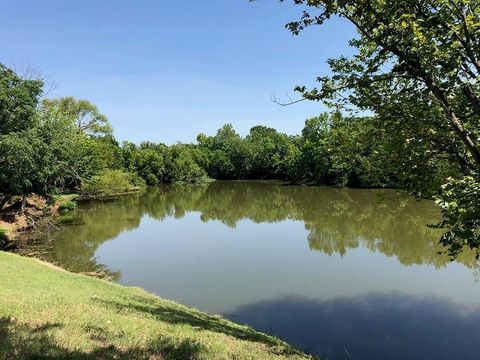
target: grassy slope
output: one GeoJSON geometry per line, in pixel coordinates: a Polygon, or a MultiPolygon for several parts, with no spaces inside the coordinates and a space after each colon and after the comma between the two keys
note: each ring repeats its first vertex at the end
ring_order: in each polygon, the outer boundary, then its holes
{"type": "Polygon", "coordinates": [[[0,251],[0,359],[44,358],[55,359],[77,358],[98,359],[308,359],[279,340],[225,320],[157,297],[137,288],[129,288],[80,275],[69,273],[33,259],[25,258],[0,251]]]}

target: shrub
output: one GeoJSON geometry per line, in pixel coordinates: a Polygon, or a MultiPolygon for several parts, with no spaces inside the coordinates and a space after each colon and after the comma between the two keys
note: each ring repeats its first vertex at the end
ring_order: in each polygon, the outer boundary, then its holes
{"type": "Polygon", "coordinates": [[[159,182],[158,177],[151,173],[147,175],[145,180],[147,185],[150,186],[154,186],[159,184],[159,182]]]}
{"type": "Polygon", "coordinates": [[[69,202],[62,203],[59,207],[59,212],[62,214],[66,214],[72,212],[74,212],[77,208],[77,203],[73,201],[67,201],[69,202]]]}
{"type": "Polygon", "coordinates": [[[135,179],[133,175],[124,171],[107,169],[102,172],[83,184],[82,189],[83,193],[87,195],[99,196],[119,194],[136,190],[140,188],[138,179],[135,179]]]}

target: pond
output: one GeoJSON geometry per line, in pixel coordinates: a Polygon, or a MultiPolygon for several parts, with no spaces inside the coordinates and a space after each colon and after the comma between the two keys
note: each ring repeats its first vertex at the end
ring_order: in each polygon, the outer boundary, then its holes
{"type": "Polygon", "coordinates": [[[199,185],[164,185],[146,192],[107,202],[94,202],[81,205],[79,210],[61,229],[47,233],[37,246],[48,259],[72,271],[104,273],[125,285],[142,287],[161,296],[213,313],[217,313],[284,339],[301,350],[334,359],[478,359],[480,355],[480,285],[477,281],[477,264],[472,254],[464,253],[455,263],[437,252],[443,249],[438,244],[439,232],[426,226],[439,220],[438,210],[433,202],[417,200],[392,190],[370,190],[291,186],[275,182],[248,181],[244,182],[216,182],[199,185]]]}

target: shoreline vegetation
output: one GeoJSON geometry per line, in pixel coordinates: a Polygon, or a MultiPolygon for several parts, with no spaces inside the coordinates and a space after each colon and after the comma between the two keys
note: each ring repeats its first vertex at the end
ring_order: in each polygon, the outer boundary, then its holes
{"type": "MultiPolygon", "coordinates": [[[[453,148],[437,145],[451,143],[451,133],[437,124],[421,121],[421,129],[417,117],[407,117],[402,121],[393,121],[389,114],[376,114],[360,116],[338,110],[307,119],[300,135],[288,135],[266,126],[253,126],[245,137],[237,133],[231,124],[225,124],[214,135],[198,134],[195,142],[170,145],[146,141],[136,144],[126,141],[119,143],[113,134],[113,129],[107,117],[93,104],[86,100],[78,100],[72,97],[44,98],[44,84],[42,79],[23,77],[0,63],[0,216],[8,206],[23,217],[28,197],[36,196],[51,200],[55,194],[77,193],[94,198],[103,198],[165,183],[198,183],[208,179],[227,180],[251,180],[274,179],[308,185],[344,186],[358,188],[393,188],[406,191],[418,197],[436,198],[443,217],[437,226],[446,230],[439,240],[445,245],[445,251],[455,258],[465,245],[478,250],[477,218],[478,184],[467,165],[470,160],[457,145],[453,148]]],[[[15,231],[33,224],[19,222],[14,230],[0,225],[4,239],[15,231]]],[[[64,211],[73,210],[75,204],[64,206],[64,211]]]]}
{"type": "Polygon", "coordinates": [[[67,194],[54,196],[49,199],[33,194],[25,198],[25,204],[20,212],[18,208],[18,201],[14,198],[11,203],[7,203],[5,207],[0,213],[0,250],[10,248],[17,237],[28,236],[32,231],[36,231],[54,222],[55,218],[63,214],[73,211],[78,207],[76,201],[81,197],[77,194],[67,194]]]}
{"type": "Polygon", "coordinates": [[[9,253],[0,252],[0,271],[4,279],[0,282],[0,359],[18,358],[93,359],[103,358],[122,359],[258,359],[300,360],[313,358],[298,351],[279,339],[256,331],[247,326],[236,324],[219,316],[206,314],[198,310],[163,299],[138,288],[131,288],[78,274],[73,274],[47,263],[9,253]]]}

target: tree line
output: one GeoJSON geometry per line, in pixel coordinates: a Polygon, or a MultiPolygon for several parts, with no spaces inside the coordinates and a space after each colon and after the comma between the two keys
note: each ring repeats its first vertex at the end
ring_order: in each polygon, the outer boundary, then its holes
{"type": "Polygon", "coordinates": [[[0,66],[0,198],[3,204],[17,196],[26,196],[32,193],[48,196],[52,194],[86,190],[91,192],[107,190],[109,177],[113,185],[152,186],[162,183],[203,181],[207,178],[230,180],[237,179],[280,179],[302,184],[362,187],[388,187],[408,189],[420,195],[431,196],[449,176],[459,177],[462,173],[462,167],[449,156],[449,151],[435,148],[432,143],[445,143],[449,135],[432,128],[422,129],[419,136],[419,128],[402,122],[391,124],[383,116],[344,116],[339,111],[307,119],[300,135],[287,135],[265,126],[254,126],[244,138],[237,133],[231,124],[226,124],[213,135],[198,134],[196,143],[168,145],[144,141],[138,145],[130,142],[119,143],[114,137],[112,128],[106,116],[87,100],[77,100],[72,97],[50,99],[42,97],[43,83],[39,80],[24,79],[4,66],[0,66]]]}

